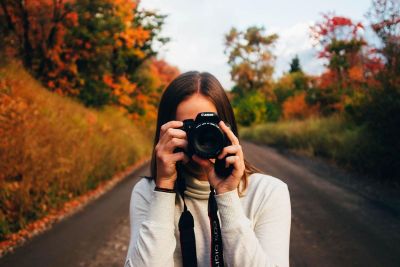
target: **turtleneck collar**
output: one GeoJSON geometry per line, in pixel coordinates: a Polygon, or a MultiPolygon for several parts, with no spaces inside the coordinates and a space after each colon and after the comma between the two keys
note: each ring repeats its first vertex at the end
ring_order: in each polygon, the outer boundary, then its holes
{"type": "Polygon", "coordinates": [[[182,171],[182,175],[185,179],[186,183],[186,189],[184,193],[188,196],[193,198],[200,199],[207,199],[209,198],[210,190],[210,186],[209,181],[206,181],[200,180],[191,175],[186,172],[182,171]]]}
{"type": "MultiPolygon", "coordinates": [[[[209,181],[206,181],[200,180],[185,171],[180,172],[183,178],[184,176],[186,183],[186,189],[184,193],[186,195],[193,198],[200,199],[207,199],[209,198],[210,190],[210,186],[209,181]]],[[[244,192],[244,185],[242,179],[239,183],[239,187],[242,192],[243,196],[247,194],[247,192],[246,194],[247,188],[244,192]]]]}

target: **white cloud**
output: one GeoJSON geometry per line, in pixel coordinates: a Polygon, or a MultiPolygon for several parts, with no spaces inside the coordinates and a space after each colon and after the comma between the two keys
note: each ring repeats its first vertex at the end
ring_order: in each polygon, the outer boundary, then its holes
{"type": "Polygon", "coordinates": [[[165,58],[169,63],[178,66],[182,72],[190,70],[207,71],[215,75],[226,89],[230,89],[233,84],[230,79],[229,68],[227,64],[227,56],[223,54],[224,49],[223,40],[225,34],[234,26],[241,30],[245,29],[250,26],[265,26],[268,33],[276,32],[280,37],[273,52],[277,56],[274,77],[278,76],[289,69],[289,63],[297,53],[304,71],[311,74],[319,74],[323,69],[323,62],[317,59],[315,50],[309,37],[309,25],[315,20],[320,19],[320,12],[335,9],[341,14],[351,14],[359,18],[369,4],[369,0],[351,1],[344,0],[328,1],[308,0],[303,2],[262,0],[258,1],[228,0],[143,0],[139,3],[141,8],[159,10],[159,13],[168,15],[162,34],[173,39],[161,51],[160,56],[165,58]],[[297,9],[306,7],[301,13],[297,9]]]}
{"type": "Polygon", "coordinates": [[[276,33],[280,36],[273,51],[277,58],[276,63],[274,77],[279,77],[284,72],[288,71],[292,58],[297,54],[299,57],[301,65],[304,71],[310,74],[319,74],[323,69],[323,61],[318,59],[317,60],[316,50],[313,46],[309,34],[309,27],[314,24],[312,21],[298,23],[290,27],[282,28],[273,28],[267,33],[276,33]]]}

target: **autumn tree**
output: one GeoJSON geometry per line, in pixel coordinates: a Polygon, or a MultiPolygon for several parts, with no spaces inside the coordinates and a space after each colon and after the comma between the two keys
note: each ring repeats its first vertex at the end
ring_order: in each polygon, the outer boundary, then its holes
{"type": "MultiPolygon", "coordinates": [[[[75,67],[77,75],[79,92],[77,97],[88,106],[100,106],[111,103],[117,105],[123,110],[130,113],[134,110],[132,106],[137,99],[146,97],[137,87],[133,78],[134,73],[145,60],[157,54],[152,48],[151,43],[155,41],[167,42],[158,35],[165,16],[159,15],[153,12],[138,10],[137,2],[125,0],[114,1],[106,0],[82,0],[75,3],[73,7],[78,16],[78,22],[75,26],[70,28],[64,39],[69,52],[74,53],[67,58],[74,58],[72,63],[75,67]]],[[[48,72],[60,70],[57,63],[48,72]]]]}
{"type": "Polygon", "coordinates": [[[357,145],[361,147],[364,143],[363,157],[366,159],[369,173],[385,179],[398,179],[400,176],[400,161],[398,155],[398,151],[400,151],[400,74],[400,2],[395,0],[373,0],[372,6],[367,14],[373,30],[381,40],[381,44],[375,49],[383,58],[384,65],[379,70],[376,76],[378,84],[371,84],[371,88],[370,92],[354,109],[350,114],[353,121],[364,126],[366,130],[365,142],[357,145]]]}
{"type": "Polygon", "coordinates": [[[315,105],[311,105],[307,103],[306,97],[306,92],[304,91],[300,91],[298,92],[286,99],[282,106],[282,117],[285,119],[304,119],[311,116],[317,116],[319,112],[319,104],[315,105]]]}
{"type": "Polygon", "coordinates": [[[2,0],[0,3],[0,20],[1,24],[0,31],[1,37],[8,52],[21,58],[25,66],[30,70],[40,73],[51,51],[59,49],[58,42],[65,31],[65,27],[73,25],[76,21],[76,14],[71,8],[72,1],[68,0],[51,0],[35,1],[13,0],[2,0]]]}
{"type": "Polygon", "coordinates": [[[362,23],[353,21],[349,18],[329,13],[323,15],[323,19],[311,27],[311,36],[315,43],[320,48],[318,57],[327,60],[327,70],[317,80],[315,91],[311,93],[315,96],[319,96],[321,98],[314,101],[320,102],[324,114],[328,115],[333,112],[341,112],[355,105],[356,102],[366,94],[370,87],[370,84],[375,81],[375,76],[380,65],[380,59],[376,55],[375,50],[366,41],[364,35],[364,26],[362,23]]]}
{"type": "Polygon", "coordinates": [[[275,98],[273,94],[271,86],[272,80],[272,76],[274,69],[274,62],[275,58],[271,50],[278,37],[276,34],[266,34],[264,27],[253,26],[248,28],[244,31],[240,31],[233,27],[225,36],[225,53],[228,57],[228,63],[231,69],[230,73],[235,85],[232,89],[233,99],[233,104],[237,113],[239,118],[244,118],[238,122],[241,123],[250,124],[256,120],[260,122],[259,116],[265,120],[265,115],[273,114],[263,107],[260,112],[256,111],[249,118],[245,118],[249,112],[243,109],[246,104],[240,101],[244,101],[248,104],[253,103],[255,97],[261,98],[254,107],[247,107],[256,109],[260,101],[267,104],[266,100],[273,102],[275,98]],[[267,110],[267,114],[259,115],[265,110],[267,110]]]}
{"type": "Polygon", "coordinates": [[[153,44],[157,43],[159,48],[170,39],[161,36],[161,30],[166,16],[138,8],[139,1],[123,0],[81,0],[77,1],[67,0],[27,1],[16,1],[6,0],[1,2],[0,20],[5,27],[1,27],[1,34],[5,37],[4,46],[11,48],[15,47],[14,55],[21,57],[25,65],[31,71],[51,90],[63,95],[69,95],[79,98],[85,105],[98,107],[108,104],[116,105],[122,110],[129,113],[136,113],[138,105],[144,108],[143,102],[148,97],[143,89],[137,86],[134,76],[140,65],[147,60],[158,55],[153,44]]]}
{"type": "Polygon", "coordinates": [[[315,43],[321,46],[318,57],[326,59],[328,62],[328,69],[333,72],[335,82],[340,88],[344,88],[348,79],[350,68],[356,65],[360,62],[360,52],[362,47],[367,45],[362,33],[364,26],[359,22],[354,22],[347,17],[337,16],[333,14],[323,14],[323,20],[317,23],[311,27],[311,36],[315,43]]]}
{"type": "Polygon", "coordinates": [[[147,98],[139,97],[137,104],[131,107],[133,109],[135,116],[145,117],[149,127],[153,126],[156,119],[158,105],[163,91],[172,80],[180,74],[180,72],[178,68],[169,64],[165,60],[152,57],[144,62],[135,73],[133,78],[136,82],[137,86],[137,91],[141,91],[147,98]]]}
{"type": "Polygon", "coordinates": [[[381,39],[383,46],[376,49],[385,59],[384,65],[384,69],[381,69],[381,75],[385,75],[385,78],[381,77],[380,81],[394,85],[395,86],[400,84],[400,2],[395,0],[379,0],[381,1],[374,0],[372,6],[367,15],[371,23],[372,28],[379,38],[381,39]]]}
{"type": "Polygon", "coordinates": [[[259,90],[266,93],[270,89],[270,85],[274,68],[274,60],[275,58],[271,51],[271,49],[278,37],[276,34],[266,35],[264,27],[259,27],[253,26],[244,31],[238,31],[236,28],[232,28],[229,33],[225,35],[225,52],[228,56],[228,63],[231,68],[230,74],[232,79],[236,84],[238,92],[247,92],[259,90]]]}
{"type": "Polygon", "coordinates": [[[298,119],[307,117],[311,115],[316,115],[319,111],[318,104],[309,101],[309,91],[314,87],[313,82],[314,78],[302,71],[300,61],[297,54],[291,61],[289,70],[276,80],[273,85],[273,91],[276,97],[278,118],[289,119],[297,118],[298,119]]]}

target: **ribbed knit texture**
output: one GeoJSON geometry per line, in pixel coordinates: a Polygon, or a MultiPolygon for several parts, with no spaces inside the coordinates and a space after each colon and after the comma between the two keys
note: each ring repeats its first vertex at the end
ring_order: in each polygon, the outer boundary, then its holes
{"type": "Polygon", "coordinates": [[[199,180],[194,177],[187,174],[184,175],[186,182],[186,188],[185,195],[192,198],[199,199],[208,199],[210,191],[210,185],[208,181],[199,180]]]}

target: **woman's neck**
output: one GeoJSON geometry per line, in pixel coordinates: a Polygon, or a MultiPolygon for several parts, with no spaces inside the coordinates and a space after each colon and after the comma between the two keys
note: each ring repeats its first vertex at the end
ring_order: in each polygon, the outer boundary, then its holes
{"type": "Polygon", "coordinates": [[[206,174],[204,172],[202,175],[195,177],[199,180],[204,181],[208,181],[208,178],[206,174]]]}

